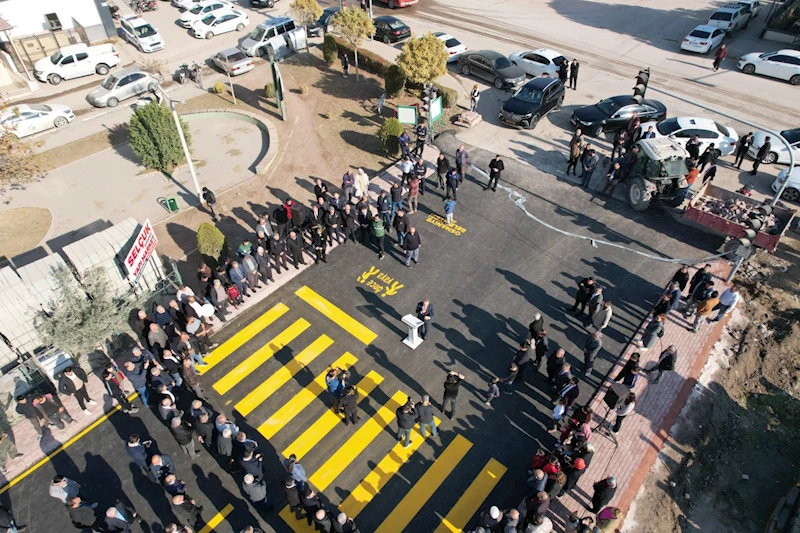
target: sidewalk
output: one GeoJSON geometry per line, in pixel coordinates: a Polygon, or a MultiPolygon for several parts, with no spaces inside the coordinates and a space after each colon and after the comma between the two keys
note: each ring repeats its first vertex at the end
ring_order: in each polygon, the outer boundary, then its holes
{"type": "MultiPolygon", "coordinates": [[[[594,483],[609,476],[616,476],[618,489],[610,505],[617,507],[626,513],[669,436],[669,432],[689,396],[708,357],[711,348],[719,337],[726,319],[719,322],[705,323],[696,334],[686,328],[692,324],[681,313],[671,312],[667,319],[664,336],[651,350],[645,351],[630,343],[609,376],[616,376],[633,352],[641,353],[640,366],[645,369],[654,367],[662,351],[672,344],[676,346],[678,355],[675,371],[665,373],[658,384],[651,383],[647,375],[641,375],[632,391],[636,393],[637,400],[634,412],[627,417],[616,437],[619,443],[618,449],[609,437],[594,429],[601,421],[607,408],[603,401],[606,388],[602,386],[590,404],[594,412],[591,442],[596,449],[588,471],[581,477],[577,487],[552,507],[555,521],[561,526],[571,511],[581,516],[593,515],[585,506],[590,505],[594,483]]],[[[731,269],[726,261],[718,261],[712,264],[715,277],[715,289],[721,292],[725,286],[723,280],[731,269]]],[[[615,417],[612,411],[607,419],[612,425],[615,417]]],[[[638,333],[645,328],[646,320],[638,333]]]]}

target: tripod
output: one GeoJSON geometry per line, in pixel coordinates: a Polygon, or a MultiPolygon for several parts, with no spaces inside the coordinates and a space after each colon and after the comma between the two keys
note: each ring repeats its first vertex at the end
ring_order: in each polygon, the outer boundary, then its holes
{"type": "Polygon", "coordinates": [[[608,406],[602,419],[593,430],[593,432],[597,432],[611,439],[614,443],[616,448],[619,444],[615,434],[611,429],[611,423],[607,420],[612,408],[608,406]]]}

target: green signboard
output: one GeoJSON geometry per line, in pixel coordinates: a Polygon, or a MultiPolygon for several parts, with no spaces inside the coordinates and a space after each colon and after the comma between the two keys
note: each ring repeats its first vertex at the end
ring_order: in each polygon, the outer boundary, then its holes
{"type": "Polygon", "coordinates": [[[433,100],[430,105],[430,122],[434,122],[442,116],[443,112],[442,98],[443,97],[439,96],[433,100]]]}
{"type": "Polygon", "coordinates": [[[418,123],[417,112],[417,108],[414,106],[403,106],[399,105],[397,108],[397,118],[401,124],[406,124],[415,125],[418,123]]]}

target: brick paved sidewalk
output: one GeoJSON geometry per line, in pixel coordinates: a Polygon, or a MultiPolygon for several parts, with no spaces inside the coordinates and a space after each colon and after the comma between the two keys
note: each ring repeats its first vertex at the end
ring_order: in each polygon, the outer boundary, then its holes
{"type": "MultiPolygon", "coordinates": [[[[663,446],[701,371],[715,342],[719,339],[726,318],[718,322],[705,322],[697,333],[692,333],[689,329],[693,323],[677,312],[671,312],[666,320],[665,334],[652,349],[645,351],[630,343],[610,374],[613,378],[632,354],[637,351],[641,354],[640,364],[643,369],[654,368],[662,351],[672,344],[677,347],[676,371],[664,373],[658,384],[650,383],[652,377],[642,373],[632,391],[636,393],[637,400],[634,412],[627,416],[617,437],[620,447],[616,447],[611,439],[598,431],[594,431],[590,440],[596,450],[589,468],[581,478],[576,489],[551,505],[551,519],[560,528],[571,511],[582,517],[593,515],[586,507],[590,502],[594,483],[609,476],[616,476],[618,489],[610,505],[620,508],[626,513],[655,461],[658,453],[663,446]]],[[[599,424],[607,409],[603,401],[608,379],[590,404],[595,414],[592,429],[599,424]]],[[[726,261],[715,261],[712,272],[715,276],[715,290],[723,292],[730,267],[726,261]]],[[[647,323],[645,320],[636,336],[637,340],[647,323]]],[[[607,420],[613,424],[615,417],[612,411],[607,420]]]]}

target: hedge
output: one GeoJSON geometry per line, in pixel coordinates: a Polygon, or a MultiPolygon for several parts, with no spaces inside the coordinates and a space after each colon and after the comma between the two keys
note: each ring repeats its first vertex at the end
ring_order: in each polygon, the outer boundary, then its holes
{"type": "Polygon", "coordinates": [[[387,72],[384,78],[386,93],[389,98],[394,98],[402,92],[405,86],[406,81],[404,72],[398,65],[392,64],[387,70],[387,72]]]}
{"type": "Polygon", "coordinates": [[[334,36],[328,33],[325,33],[322,49],[323,53],[323,57],[328,66],[332,66],[336,62],[338,55],[338,48],[336,40],[334,36]]]}
{"type": "MultiPolygon", "coordinates": [[[[358,64],[359,68],[382,77],[384,76],[392,64],[383,58],[367,50],[359,49],[358,54],[359,61],[358,64]]],[[[355,56],[353,47],[339,38],[331,36],[338,47],[340,53],[345,52],[350,60],[352,65],[355,66],[355,56]]]]}

